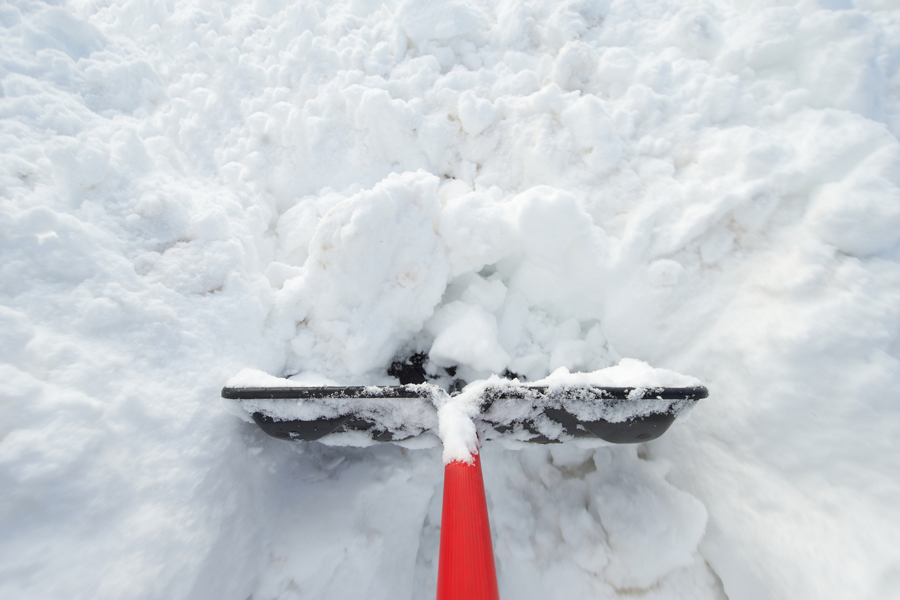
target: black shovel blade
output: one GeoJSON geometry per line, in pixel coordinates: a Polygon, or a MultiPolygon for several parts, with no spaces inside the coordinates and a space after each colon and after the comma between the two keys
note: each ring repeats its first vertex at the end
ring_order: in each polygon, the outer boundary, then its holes
{"type": "MultiPolygon", "coordinates": [[[[545,387],[512,384],[486,388],[481,396],[480,422],[484,439],[505,438],[534,443],[558,443],[574,438],[597,438],[616,444],[646,442],[660,437],[684,409],[708,395],[706,387],[545,387]]],[[[362,435],[373,441],[402,441],[429,431],[437,432],[437,411],[434,403],[447,393],[431,384],[390,386],[243,388],[223,388],[222,397],[240,401],[262,430],[276,438],[297,441],[316,441],[332,434],[362,435]]]]}
{"type": "Polygon", "coordinates": [[[615,444],[648,442],[663,435],[681,412],[697,401],[708,396],[708,390],[703,387],[571,387],[504,386],[497,388],[488,388],[483,395],[481,420],[485,427],[485,439],[492,439],[501,437],[536,443],[554,443],[573,438],[597,438],[615,444]]]}
{"type": "Polygon", "coordinates": [[[425,384],[393,386],[261,387],[227,387],[222,390],[222,397],[239,401],[265,433],[280,439],[296,441],[315,441],[332,434],[348,434],[354,436],[357,442],[372,441],[394,442],[412,438],[430,430],[437,430],[437,412],[433,399],[436,394],[447,394],[437,386],[425,384]]]}

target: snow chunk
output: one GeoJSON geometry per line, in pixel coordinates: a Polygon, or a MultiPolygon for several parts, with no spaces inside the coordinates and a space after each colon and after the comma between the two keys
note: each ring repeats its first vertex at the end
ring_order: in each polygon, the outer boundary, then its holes
{"type": "Polygon", "coordinates": [[[459,113],[460,121],[465,132],[473,136],[478,135],[495,121],[497,113],[490,101],[476,97],[472,91],[466,91],[460,96],[459,105],[459,113]]]}
{"type": "Polygon", "coordinates": [[[509,203],[504,202],[499,189],[494,189],[487,192],[473,192],[449,199],[441,212],[438,227],[441,238],[447,246],[452,277],[470,271],[476,271],[513,253],[518,249],[519,245],[509,203]]]}
{"type": "Polygon", "coordinates": [[[105,180],[109,166],[110,156],[108,145],[97,139],[89,139],[84,135],[82,139],[62,138],[58,140],[49,155],[53,165],[56,175],[72,194],[76,194],[97,186],[105,180]]]}
{"type": "Polygon", "coordinates": [[[900,188],[884,178],[866,178],[856,177],[823,186],[814,198],[809,211],[809,219],[814,229],[822,239],[848,254],[859,256],[871,255],[890,249],[900,240],[900,188]]]}
{"type": "Polygon", "coordinates": [[[488,17],[478,7],[471,3],[463,1],[433,2],[429,0],[413,0],[404,4],[399,15],[399,23],[409,38],[418,44],[431,40],[445,41],[458,36],[462,36],[489,26],[488,17]]]}
{"type": "Polygon", "coordinates": [[[313,337],[312,355],[304,358],[328,361],[339,360],[352,374],[359,374],[386,364],[406,338],[419,331],[438,303],[446,284],[448,270],[444,248],[435,232],[435,224],[440,208],[437,192],[438,178],[422,171],[411,173],[393,174],[374,187],[339,202],[319,221],[312,239],[303,274],[289,292],[303,308],[313,337]]]}
{"type": "Polygon", "coordinates": [[[655,368],[643,361],[627,358],[623,358],[617,365],[589,373],[571,373],[564,367],[558,369],[545,378],[532,383],[536,386],[565,386],[569,387],[582,386],[627,387],[645,388],[654,387],[690,387],[701,386],[702,382],[696,378],[665,369],[655,368]]]}
{"type": "Polygon", "coordinates": [[[498,342],[498,329],[495,317],[487,312],[481,307],[457,301],[443,307],[432,319],[427,328],[437,335],[429,353],[431,358],[437,365],[446,367],[464,365],[470,366],[477,371],[500,372],[505,368],[511,358],[498,342]]]}
{"type": "Polygon", "coordinates": [[[662,576],[691,562],[693,553],[705,531],[707,513],[702,503],[692,496],[674,487],[660,477],[648,477],[652,472],[660,470],[658,466],[639,460],[634,449],[595,457],[595,461],[608,460],[610,464],[602,466],[607,470],[592,501],[607,534],[607,542],[612,550],[609,563],[603,573],[616,588],[648,588],[657,583],[662,576]]]}
{"type": "Polygon", "coordinates": [[[244,387],[257,387],[261,388],[270,387],[304,387],[288,379],[274,376],[259,370],[246,368],[241,370],[226,381],[226,387],[233,387],[237,388],[244,387]]]}

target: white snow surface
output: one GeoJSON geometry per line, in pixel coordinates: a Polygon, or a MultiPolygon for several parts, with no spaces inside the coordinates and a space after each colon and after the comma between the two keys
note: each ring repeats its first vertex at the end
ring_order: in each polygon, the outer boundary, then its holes
{"type": "Polygon", "coordinates": [[[308,382],[386,384],[392,358],[426,351],[433,374],[455,364],[459,378],[476,382],[506,369],[532,382],[561,369],[588,374],[630,359],[697,377],[711,394],[658,441],[637,446],[508,448],[488,441],[481,451],[501,595],[506,598],[882,599],[900,597],[900,9],[897,0],[813,0],[768,2],[587,0],[409,1],[6,0],[0,13],[0,598],[97,598],[429,598],[435,591],[441,495],[441,450],[381,444],[364,448],[280,442],[235,415],[218,391],[244,367],[308,382]]]}

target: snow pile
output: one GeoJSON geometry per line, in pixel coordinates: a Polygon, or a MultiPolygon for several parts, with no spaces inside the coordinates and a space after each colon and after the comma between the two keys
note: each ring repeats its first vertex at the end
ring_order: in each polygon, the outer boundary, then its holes
{"type": "Polygon", "coordinates": [[[507,371],[530,383],[553,374],[598,372],[629,358],[699,378],[712,394],[659,441],[637,447],[482,449],[502,595],[521,597],[868,598],[893,597],[900,589],[897,387],[900,383],[900,101],[900,7],[889,1],[767,3],[522,1],[185,2],[83,0],[60,5],[20,1],[0,5],[0,372],[5,382],[0,401],[0,596],[17,598],[112,597],[183,598],[430,597],[434,590],[440,505],[440,452],[392,447],[357,448],[280,444],[235,417],[217,396],[224,381],[245,367],[306,382],[385,384],[391,359],[425,352],[429,375],[473,382],[507,371]]]}
{"type": "MultiPolygon", "coordinates": [[[[357,375],[389,363],[402,341],[420,330],[441,298],[447,280],[447,268],[444,250],[432,225],[440,211],[436,177],[420,172],[392,175],[369,190],[360,192],[342,200],[337,198],[324,203],[322,218],[308,243],[309,251],[303,271],[287,281],[275,304],[296,321],[308,321],[309,327],[291,340],[291,349],[299,356],[316,356],[326,364],[342,364],[351,373],[357,375]]],[[[297,229],[294,213],[308,214],[308,204],[303,201],[284,213],[287,221],[278,225],[291,237],[297,229]]]]}
{"type": "MultiPolygon", "coordinates": [[[[648,388],[662,387],[679,388],[695,387],[703,385],[699,379],[666,369],[654,368],[642,361],[624,358],[617,364],[601,370],[587,373],[570,373],[565,367],[561,367],[546,377],[530,384],[536,386],[546,386],[550,388],[584,386],[615,387],[634,387],[639,393],[648,388]]],[[[643,392],[633,396],[639,398],[644,396],[643,392]]],[[[652,391],[646,395],[653,396],[652,391]]]]}

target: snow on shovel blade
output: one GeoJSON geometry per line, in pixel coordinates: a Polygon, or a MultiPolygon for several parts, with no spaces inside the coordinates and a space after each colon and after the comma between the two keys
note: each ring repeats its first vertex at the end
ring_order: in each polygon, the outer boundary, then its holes
{"type": "Polygon", "coordinates": [[[649,441],[660,437],[684,409],[708,395],[707,389],[701,386],[676,388],[668,387],[564,387],[505,386],[496,388],[487,388],[484,393],[480,419],[485,426],[484,439],[503,437],[537,443],[554,443],[573,438],[599,438],[611,443],[636,443],[649,441]]]}
{"type": "Polygon", "coordinates": [[[299,441],[315,441],[331,434],[345,434],[352,446],[354,437],[359,441],[399,441],[417,436],[427,431],[437,430],[438,420],[434,400],[438,394],[447,394],[438,386],[427,384],[393,386],[323,387],[225,387],[222,391],[222,398],[239,400],[242,406],[268,435],[281,439],[299,441]]]}
{"type": "MultiPolygon", "coordinates": [[[[660,437],[684,409],[708,395],[706,387],[596,387],[574,386],[541,387],[512,384],[486,387],[481,395],[480,419],[485,439],[505,438],[534,443],[558,443],[574,438],[599,438],[611,443],[640,443],[660,437]]],[[[393,386],[321,387],[227,387],[222,390],[222,397],[237,400],[267,434],[280,439],[300,441],[316,441],[334,433],[362,441],[402,441],[429,431],[437,432],[438,423],[436,406],[448,399],[447,392],[434,384],[393,386]]]]}

